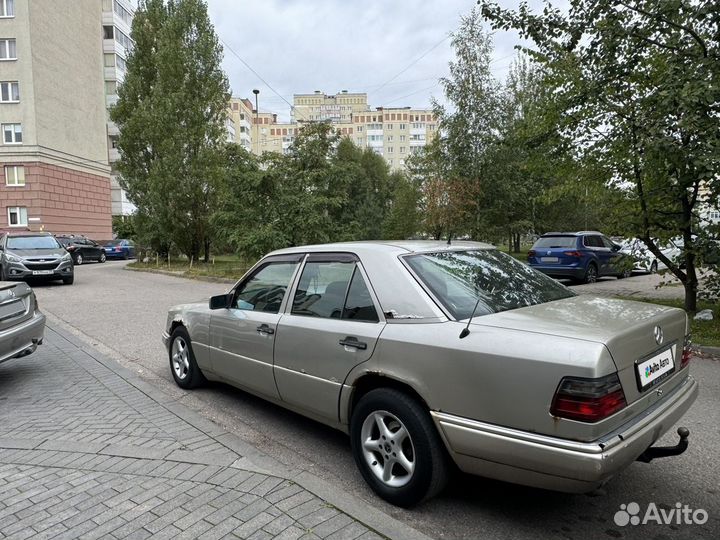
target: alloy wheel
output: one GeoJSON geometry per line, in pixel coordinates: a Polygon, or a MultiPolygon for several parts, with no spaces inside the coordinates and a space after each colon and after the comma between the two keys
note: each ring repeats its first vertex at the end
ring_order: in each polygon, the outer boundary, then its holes
{"type": "Polygon", "coordinates": [[[83,258],[81,254],[77,254],[75,258],[75,264],[78,265],[82,265],[83,262],[83,258]]]}
{"type": "Polygon", "coordinates": [[[415,468],[415,450],[410,436],[404,424],[394,415],[386,411],[375,411],[367,416],[362,426],[361,433],[361,440],[363,456],[369,468],[377,478],[387,486],[396,488],[404,486],[412,479],[415,468]]]}
{"type": "Polygon", "coordinates": [[[173,341],[172,348],[172,364],[175,374],[178,379],[183,380],[188,376],[190,368],[189,357],[189,352],[187,344],[182,337],[178,337],[173,341]]]}
{"type": "Polygon", "coordinates": [[[589,283],[595,283],[597,280],[597,271],[594,265],[590,265],[587,269],[586,274],[586,282],[589,283]]]}

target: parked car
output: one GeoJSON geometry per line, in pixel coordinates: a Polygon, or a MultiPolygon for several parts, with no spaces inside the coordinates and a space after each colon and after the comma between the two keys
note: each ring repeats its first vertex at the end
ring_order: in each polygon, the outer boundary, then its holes
{"type": "Polygon", "coordinates": [[[15,232],[9,232],[0,237],[0,281],[34,278],[45,278],[53,280],[62,280],[64,284],[72,284],[74,280],[74,269],[72,257],[50,233],[15,232]]]}
{"type": "Polygon", "coordinates": [[[486,244],[471,242],[400,241],[331,244],[288,248],[266,255],[225,294],[212,297],[209,301],[170,308],[163,337],[173,378],[181,388],[194,388],[206,380],[223,381],[348,433],[356,463],[364,479],[380,496],[397,505],[410,506],[442,489],[451,458],[463,472],[559,491],[582,492],[593,490],[637,459],[648,461],[663,455],[681,454],[687,446],[687,430],[676,447],[650,448],[685,413],[697,396],[699,386],[689,374],[688,320],[683,310],[637,302],[578,295],[554,280],[486,244]]]}
{"type": "Polygon", "coordinates": [[[571,279],[575,282],[591,283],[604,276],[614,276],[618,278],[630,277],[632,271],[633,261],[628,255],[620,251],[621,247],[599,232],[593,231],[582,231],[575,233],[547,233],[542,235],[533,245],[528,254],[528,262],[531,267],[552,277],[557,278],[571,279]]]}
{"type": "Polygon", "coordinates": [[[104,247],[92,240],[81,236],[55,236],[58,241],[71,255],[75,265],[81,265],[87,261],[97,261],[103,264],[106,260],[106,255],[104,247]]]}
{"type": "MultiPolygon", "coordinates": [[[[642,240],[635,238],[624,241],[620,252],[632,257],[634,261],[633,271],[635,271],[655,273],[667,269],[666,264],[656,257],[642,240]]],[[[660,247],[661,252],[670,260],[674,260],[680,257],[681,253],[681,248],[670,239],[666,244],[660,247]]]]}
{"type": "Polygon", "coordinates": [[[11,359],[25,356],[34,352],[38,345],[42,344],[44,335],[45,317],[39,310],[35,295],[31,288],[24,282],[16,283],[0,280],[0,363],[11,359]]]}
{"type": "Polygon", "coordinates": [[[118,258],[122,259],[135,258],[135,245],[132,240],[122,239],[114,240],[103,242],[106,258],[118,258]]]}

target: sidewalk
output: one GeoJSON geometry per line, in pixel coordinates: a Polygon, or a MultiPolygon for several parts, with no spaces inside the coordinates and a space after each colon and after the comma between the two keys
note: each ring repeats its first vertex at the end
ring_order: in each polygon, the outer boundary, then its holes
{"type": "Polygon", "coordinates": [[[223,429],[182,406],[76,338],[48,326],[44,343],[34,355],[0,364],[0,537],[15,538],[280,538],[335,539],[420,538],[424,536],[307,474],[296,476],[223,429]]]}

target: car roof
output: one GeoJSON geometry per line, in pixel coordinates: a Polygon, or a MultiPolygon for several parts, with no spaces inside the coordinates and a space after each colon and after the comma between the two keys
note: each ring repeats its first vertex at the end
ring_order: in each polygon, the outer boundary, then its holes
{"type": "Polygon", "coordinates": [[[578,231],[576,232],[549,232],[545,233],[540,237],[563,236],[576,236],[592,234],[595,235],[604,235],[604,233],[597,231],[578,231]]]}
{"type": "Polygon", "coordinates": [[[21,231],[5,231],[3,234],[9,237],[28,237],[49,236],[53,236],[50,232],[43,232],[21,231]]]}
{"type": "Polygon", "coordinates": [[[448,245],[448,241],[426,240],[388,240],[386,241],[366,241],[344,242],[289,247],[271,252],[269,255],[276,255],[311,252],[354,252],[358,254],[386,253],[398,255],[412,253],[422,253],[442,251],[459,251],[471,249],[496,249],[493,245],[481,242],[465,241],[452,241],[448,245]]]}

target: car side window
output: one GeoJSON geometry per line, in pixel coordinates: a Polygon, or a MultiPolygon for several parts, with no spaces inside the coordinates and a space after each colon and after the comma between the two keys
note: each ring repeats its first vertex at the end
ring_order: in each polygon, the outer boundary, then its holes
{"type": "Polygon", "coordinates": [[[615,247],[615,245],[609,238],[605,237],[601,237],[602,242],[604,247],[611,249],[615,247]]]}
{"type": "Polygon", "coordinates": [[[379,318],[368,288],[360,272],[356,266],[350,285],[344,307],[342,318],[358,321],[371,322],[379,322],[379,318]]]}
{"type": "Polygon", "coordinates": [[[590,247],[596,248],[597,247],[604,247],[602,240],[599,236],[586,236],[585,239],[585,246],[590,247]]]}
{"type": "Polygon", "coordinates": [[[344,303],[348,288],[355,266],[354,262],[307,262],[304,268],[294,296],[291,314],[327,318],[342,318],[344,303]]]}
{"type": "Polygon", "coordinates": [[[232,307],[243,310],[271,313],[278,313],[291,279],[297,267],[298,262],[271,262],[257,270],[236,292],[232,307]]]}

